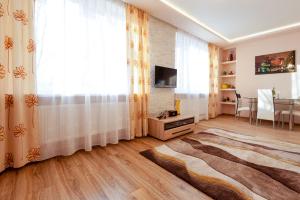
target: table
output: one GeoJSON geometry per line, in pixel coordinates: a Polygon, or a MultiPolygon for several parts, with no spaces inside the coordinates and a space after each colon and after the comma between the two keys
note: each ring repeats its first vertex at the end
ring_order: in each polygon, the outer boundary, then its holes
{"type": "MultiPolygon", "coordinates": [[[[291,131],[293,127],[292,118],[294,106],[297,102],[300,102],[300,99],[286,98],[274,98],[274,104],[281,105],[289,106],[290,117],[289,118],[289,128],[291,131]]],[[[243,98],[248,100],[249,101],[250,119],[250,124],[252,124],[252,118],[253,114],[252,113],[254,112],[253,107],[254,104],[257,104],[257,97],[243,97],[243,98]]]]}
{"type": "Polygon", "coordinates": [[[250,119],[250,124],[252,124],[253,112],[254,112],[253,107],[254,104],[257,104],[257,97],[243,97],[243,98],[248,100],[249,106],[249,113],[250,111],[249,116],[250,114],[249,119],[250,117],[249,121],[250,119]]]}

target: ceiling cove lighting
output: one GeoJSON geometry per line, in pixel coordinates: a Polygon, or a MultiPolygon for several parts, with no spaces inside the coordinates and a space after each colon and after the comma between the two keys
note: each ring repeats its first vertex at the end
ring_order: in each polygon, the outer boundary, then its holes
{"type": "Polygon", "coordinates": [[[228,42],[230,42],[230,39],[229,39],[216,31],[212,29],[204,23],[200,21],[183,10],[166,0],[159,0],[166,5],[179,13],[188,18],[194,22],[201,26],[210,32],[214,34],[228,42]]]}
{"type": "Polygon", "coordinates": [[[292,24],[289,25],[283,26],[277,28],[271,29],[264,31],[248,35],[239,37],[232,39],[230,39],[230,42],[236,42],[252,38],[261,36],[269,34],[278,32],[291,29],[294,28],[300,27],[300,22],[292,24]]]}
{"type": "Polygon", "coordinates": [[[226,41],[230,43],[232,43],[236,42],[253,38],[265,35],[282,31],[294,28],[300,27],[300,22],[276,28],[263,31],[256,33],[230,39],[226,37],[220,33],[214,30],[204,23],[200,21],[177,6],[173,4],[167,0],[159,0],[166,5],[184,16],[188,18],[197,24],[201,26],[208,31],[212,33],[226,41]]]}

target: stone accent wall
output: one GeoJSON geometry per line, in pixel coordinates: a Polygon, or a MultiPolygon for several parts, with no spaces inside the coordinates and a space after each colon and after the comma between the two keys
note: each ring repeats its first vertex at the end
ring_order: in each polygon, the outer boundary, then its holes
{"type": "Polygon", "coordinates": [[[175,67],[175,44],[176,28],[154,17],[150,17],[149,22],[149,31],[150,49],[151,81],[150,95],[149,106],[149,111],[150,115],[156,115],[165,110],[174,109],[174,89],[166,88],[154,88],[154,83],[155,77],[154,66],[157,65],[173,68],[175,67]]]}

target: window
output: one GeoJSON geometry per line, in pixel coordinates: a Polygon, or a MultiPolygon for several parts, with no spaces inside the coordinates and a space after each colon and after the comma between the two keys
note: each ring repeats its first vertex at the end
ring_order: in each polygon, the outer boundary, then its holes
{"type": "Polygon", "coordinates": [[[176,32],[176,40],[175,65],[177,69],[177,87],[175,90],[176,94],[176,98],[181,99],[181,113],[183,114],[194,115],[196,123],[201,119],[208,118],[208,105],[209,83],[209,57],[208,44],[205,42],[195,37],[184,32],[176,32]]]}
{"type": "Polygon", "coordinates": [[[208,44],[195,37],[183,32],[176,32],[176,50],[175,65],[177,69],[177,84],[176,93],[183,94],[209,94],[209,61],[208,44]]]}
{"type": "Polygon", "coordinates": [[[37,78],[37,90],[39,95],[59,95],[63,96],[84,95],[116,95],[128,93],[128,79],[126,55],[126,17],[124,5],[122,1],[106,0],[101,1],[97,0],[36,0],[35,18],[37,50],[36,58],[37,66],[36,76],[37,78]]]}

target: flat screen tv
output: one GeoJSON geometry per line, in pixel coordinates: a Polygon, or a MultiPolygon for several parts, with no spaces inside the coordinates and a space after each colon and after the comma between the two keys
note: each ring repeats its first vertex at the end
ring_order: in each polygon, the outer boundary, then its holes
{"type": "Polygon", "coordinates": [[[177,71],[176,69],[159,66],[155,66],[155,85],[153,85],[157,88],[176,88],[177,84],[177,71]]]}

